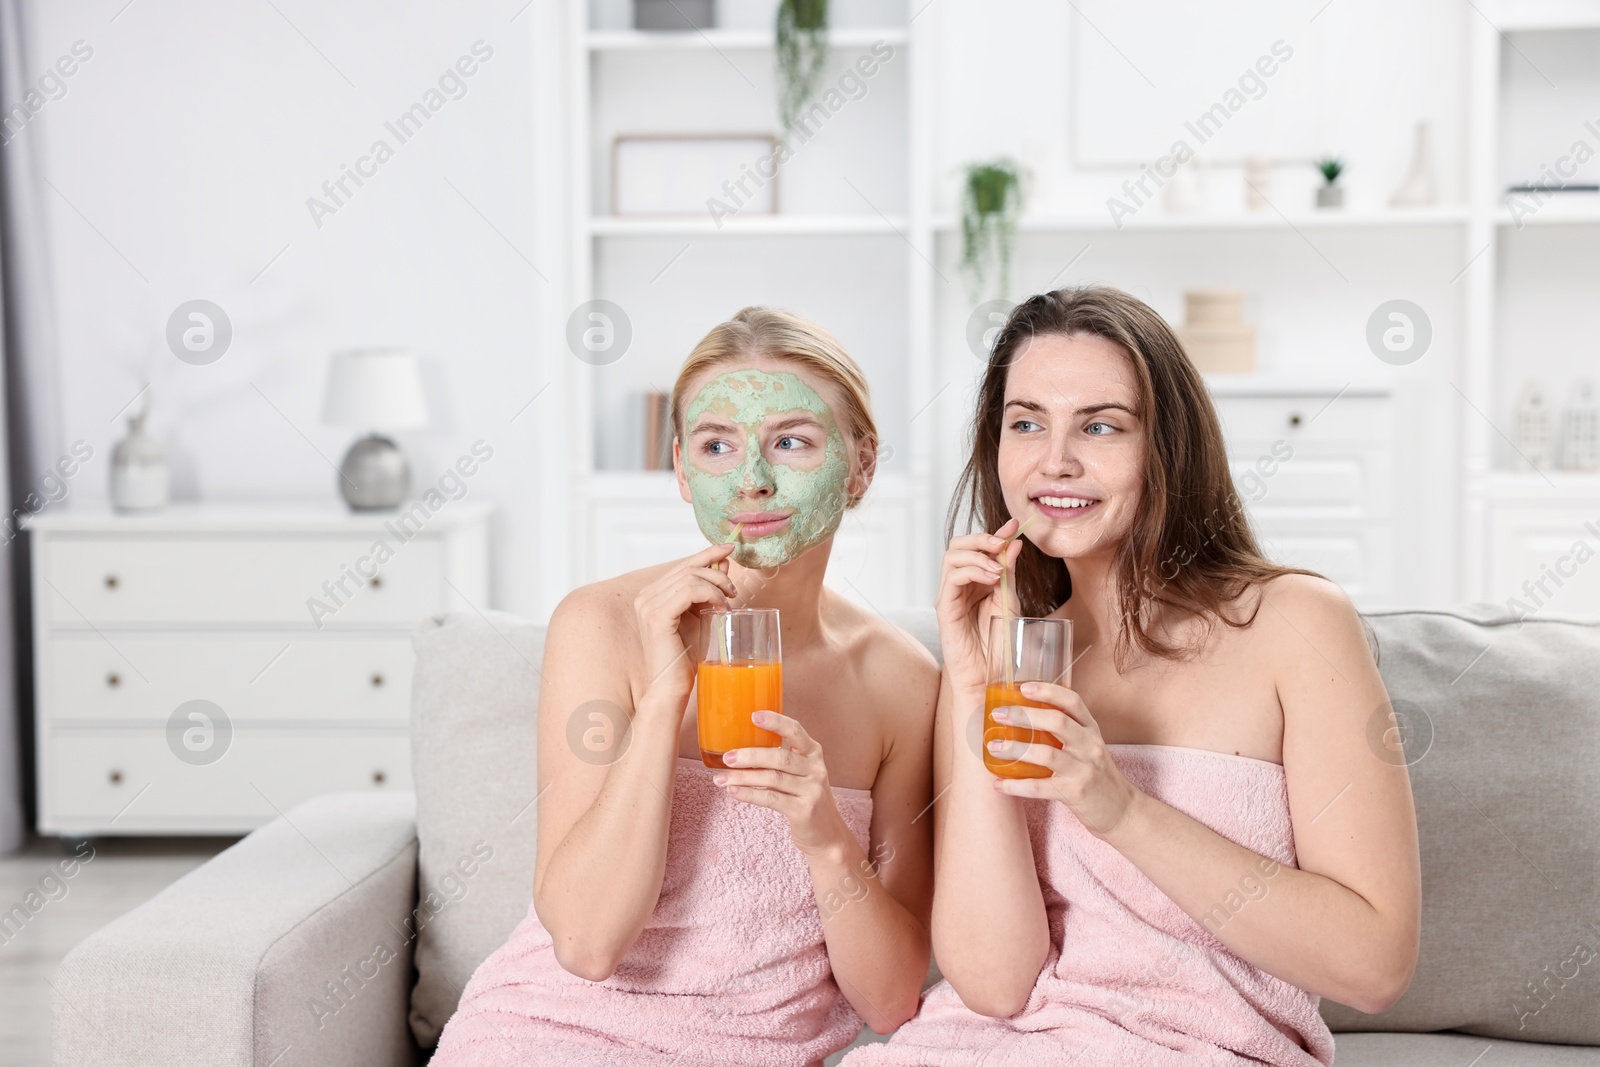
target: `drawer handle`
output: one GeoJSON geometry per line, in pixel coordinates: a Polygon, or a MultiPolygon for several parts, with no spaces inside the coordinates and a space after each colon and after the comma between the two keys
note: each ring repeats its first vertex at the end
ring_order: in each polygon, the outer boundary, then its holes
{"type": "Polygon", "coordinates": [[[369,580],[369,585],[374,589],[378,589],[382,587],[382,580],[380,575],[375,575],[369,580]]]}
{"type": "Polygon", "coordinates": [[[372,777],[374,784],[383,784],[386,777],[385,772],[381,769],[373,771],[372,777]]]}
{"type": "Polygon", "coordinates": [[[104,580],[105,585],[108,590],[115,590],[118,586],[118,578],[113,574],[107,574],[104,580]]]}
{"type": "Polygon", "coordinates": [[[117,688],[120,684],[120,677],[116,672],[107,673],[106,680],[106,684],[111,688],[117,688]]]}
{"type": "Polygon", "coordinates": [[[1289,415],[1288,422],[1291,427],[1299,427],[1302,422],[1302,417],[1300,413],[1294,412],[1289,415]]]}
{"type": "Polygon", "coordinates": [[[108,775],[109,781],[115,785],[120,785],[123,779],[122,772],[118,769],[111,769],[108,775]]]}
{"type": "Polygon", "coordinates": [[[374,673],[371,677],[371,685],[374,687],[382,687],[384,680],[382,673],[374,673]]]}

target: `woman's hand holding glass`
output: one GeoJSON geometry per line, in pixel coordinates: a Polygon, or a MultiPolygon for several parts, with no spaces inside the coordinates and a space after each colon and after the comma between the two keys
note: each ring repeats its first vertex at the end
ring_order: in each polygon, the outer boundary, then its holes
{"type": "MultiPolygon", "coordinates": [[[[983,692],[986,679],[986,655],[983,640],[990,616],[1007,613],[1000,597],[1002,571],[1014,567],[1022,548],[1022,539],[1014,537],[1019,522],[1012,518],[993,534],[972,534],[953,538],[942,560],[940,587],[936,607],[945,672],[957,693],[983,692]]],[[[1017,597],[1012,589],[1009,614],[1018,614],[1017,597]]]]}
{"type": "Polygon", "coordinates": [[[1000,758],[1036,764],[1050,772],[1048,777],[995,779],[995,789],[1013,796],[1057,800],[1065,804],[1092,833],[1104,839],[1119,826],[1142,794],[1125,777],[1110,756],[1100,728],[1081,697],[1068,687],[1046,682],[1025,682],[1020,685],[1024,697],[1052,706],[1048,708],[1009,706],[994,709],[993,715],[999,723],[1050,733],[1062,743],[1061,749],[1048,745],[996,740],[990,743],[990,750],[1000,758]]]}
{"type": "Polygon", "coordinates": [[[754,712],[755,725],[780,735],[782,742],[776,747],[732,749],[723,756],[730,769],[715,772],[713,780],[737,800],[773,809],[786,816],[795,845],[807,856],[817,855],[850,839],[850,833],[834,801],[821,746],[795,718],[765,710],[754,712]]]}
{"type": "Polygon", "coordinates": [[[688,651],[679,628],[700,604],[723,608],[738,593],[727,572],[727,559],[736,547],[732,544],[715,544],[676,563],[668,571],[640,590],[633,604],[650,680],[648,691],[676,701],[681,715],[695,680],[695,661],[688,651]]]}

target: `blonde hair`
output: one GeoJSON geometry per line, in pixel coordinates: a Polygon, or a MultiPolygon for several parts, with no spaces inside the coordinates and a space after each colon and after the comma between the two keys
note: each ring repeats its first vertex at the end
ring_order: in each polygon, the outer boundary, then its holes
{"type": "MultiPolygon", "coordinates": [[[[671,418],[675,438],[682,443],[685,429],[683,422],[688,387],[702,372],[720,365],[758,356],[795,363],[839,388],[843,410],[840,426],[857,445],[866,441],[875,452],[879,437],[871,410],[869,385],[860,367],[836,339],[820,325],[792,313],[763,306],[750,306],[739,311],[730,319],[712,328],[690,353],[679,372],[671,393],[671,418]]],[[[855,507],[862,495],[851,493],[845,507],[855,507]]]]}

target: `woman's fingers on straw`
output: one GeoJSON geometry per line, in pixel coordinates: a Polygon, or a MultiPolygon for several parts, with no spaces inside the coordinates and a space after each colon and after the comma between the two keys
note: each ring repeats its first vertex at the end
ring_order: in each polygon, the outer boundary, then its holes
{"type": "Polygon", "coordinates": [[[676,599],[682,607],[678,610],[687,610],[691,605],[704,604],[719,608],[726,607],[730,595],[715,582],[711,581],[707,576],[713,574],[726,580],[718,571],[697,571],[688,575],[685,583],[679,587],[676,599]]]}
{"type": "Polygon", "coordinates": [[[971,567],[962,567],[952,571],[950,577],[957,584],[973,584],[994,585],[1000,581],[1000,575],[985,568],[971,567]]]}
{"type": "Polygon", "coordinates": [[[689,557],[684,562],[693,567],[707,567],[730,556],[736,546],[729,541],[717,544],[713,544],[689,557]]]}
{"type": "Polygon", "coordinates": [[[993,556],[1000,543],[992,534],[972,534],[951,539],[946,550],[946,559],[953,553],[964,552],[977,552],[993,556]]]}
{"type": "Polygon", "coordinates": [[[992,553],[977,550],[969,551],[949,551],[946,556],[946,562],[951,568],[970,567],[980,567],[999,573],[1001,566],[992,553]]]}
{"type": "Polygon", "coordinates": [[[997,552],[1006,542],[1007,532],[1006,527],[1002,526],[999,530],[989,534],[975,535],[976,545],[980,550],[992,553],[997,552]]]}
{"type": "Polygon", "coordinates": [[[710,583],[716,587],[727,596],[737,596],[737,588],[726,572],[715,567],[710,567],[690,572],[691,576],[710,583]]]}

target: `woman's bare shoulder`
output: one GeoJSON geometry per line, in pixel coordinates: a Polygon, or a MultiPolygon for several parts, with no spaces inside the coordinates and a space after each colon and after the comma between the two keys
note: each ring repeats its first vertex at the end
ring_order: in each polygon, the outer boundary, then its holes
{"type": "Polygon", "coordinates": [[[633,604],[640,591],[672,566],[671,562],[629,572],[573,589],[558,604],[551,618],[549,627],[552,639],[559,635],[563,639],[593,635],[597,631],[605,631],[607,644],[622,646],[626,643],[618,640],[619,632],[633,633],[633,604]],[[627,626],[627,631],[618,631],[619,626],[627,626]]]}
{"type": "Polygon", "coordinates": [[[1193,648],[1193,642],[1200,640],[1199,659],[1206,662],[1233,663],[1242,655],[1262,664],[1264,669],[1298,662],[1304,656],[1317,657],[1316,642],[1309,637],[1314,630],[1318,635],[1364,633],[1358,612],[1340,586],[1322,576],[1289,572],[1249,584],[1211,614],[1187,616],[1162,632],[1162,636],[1193,648]]]}
{"type": "Polygon", "coordinates": [[[938,690],[938,664],[929,649],[912,634],[891,622],[875,611],[836,595],[836,615],[835,632],[851,651],[852,658],[861,665],[863,675],[868,684],[911,699],[894,701],[895,705],[915,710],[931,709],[938,690]]]}
{"type": "Polygon", "coordinates": [[[1264,615],[1278,619],[1281,625],[1288,625],[1295,612],[1311,612],[1344,622],[1358,621],[1359,613],[1344,590],[1336,583],[1319,575],[1290,572],[1277,575],[1253,587],[1253,594],[1264,615]]]}
{"type": "Polygon", "coordinates": [[[1281,668],[1308,666],[1317,671],[1331,667],[1338,672],[1348,660],[1363,661],[1372,658],[1362,617],[1346,592],[1337,583],[1317,575],[1286,572],[1256,586],[1253,603],[1258,605],[1252,628],[1263,647],[1271,651],[1274,662],[1281,668]]]}
{"type": "MultiPolygon", "coordinates": [[[[1243,623],[1242,632],[1252,636],[1267,636],[1288,628],[1291,614],[1286,609],[1355,615],[1355,611],[1347,596],[1337,584],[1318,575],[1289,572],[1248,584],[1229,599],[1220,602],[1217,614],[1237,623],[1243,623]]],[[[1196,617],[1185,617],[1184,625],[1195,625],[1196,617]]]]}

